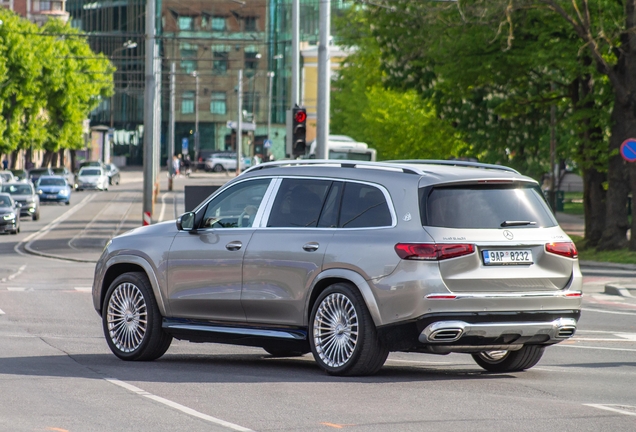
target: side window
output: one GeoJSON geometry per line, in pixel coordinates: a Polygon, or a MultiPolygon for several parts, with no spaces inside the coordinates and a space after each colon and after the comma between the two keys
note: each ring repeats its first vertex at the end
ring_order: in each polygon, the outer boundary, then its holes
{"type": "Polygon", "coordinates": [[[384,195],[378,188],[368,185],[348,182],[345,186],[342,202],[341,212],[339,226],[345,228],[378,227],[391,226],[392,220],[389,208],[384,195]]]}
{"type": "Polygon", "coordinates": [[[316,227],[327,194],[332,182],[327,180],[297,179],[283,179],[276,198],[274,202],[267,226],[270,227],[316,227]]]}
{"type": "Polygon", "coordinates": [[[338,217],[340,210],[340,206],[344,182],[333,182],[326,200],[318,223],[318,227],[334,228],[338,227],[338,217]]]}
{"type": "Polygon", "coordinates": [[[203,219],[201,223],[201,228],[240,228],[251,227],[264,195],[270,183],[270,179],[257,179],[243,182],[235,185],[224,191],[208,203],[203,219]]]}

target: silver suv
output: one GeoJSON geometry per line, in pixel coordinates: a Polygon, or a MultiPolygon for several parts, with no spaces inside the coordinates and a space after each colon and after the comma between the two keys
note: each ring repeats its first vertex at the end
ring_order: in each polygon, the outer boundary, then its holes
{"type": "Polygon", "coordinates": [[[558,225],[536,182],[507,167],[455,161],[401,161],[392,163],[316,161],[283,161],[257,165],[231,181],[191,212],[185,213],[176,221],[139,228],[111,240],[97,264],[93,288],[94,307],[102,315],[105,337],[114,354],[124,360],[153,360],[165,354],[173,337],[196,342],[215,342],[263,347],[272,356],[300,356],[311,351],[318,365],[332,375],[367,375],[380,370],[391,350],[434,354],[469,353],[482,368],[495,372],[521,371],[537,364],[546,347],[572,337],[580,315],[582,279],[575,246],[558,225]]]}

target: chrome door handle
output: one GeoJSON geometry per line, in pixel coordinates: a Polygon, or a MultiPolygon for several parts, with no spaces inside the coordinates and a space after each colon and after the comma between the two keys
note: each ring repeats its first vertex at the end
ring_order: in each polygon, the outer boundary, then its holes
{"type": "Polygon", "coordinates": [[[240,250],[242,246],[242,242],[240,241],[232,241],[226,245],[226,249],[230,251],[235,251],[240,250]]]}
{"type": "Polygon", "coordinates": [[[302,248],[306,251],[311,252],[316,251],[319,247],[319,243],[315,242],[309,242],[309,243],[304,244],[302,248]]]}

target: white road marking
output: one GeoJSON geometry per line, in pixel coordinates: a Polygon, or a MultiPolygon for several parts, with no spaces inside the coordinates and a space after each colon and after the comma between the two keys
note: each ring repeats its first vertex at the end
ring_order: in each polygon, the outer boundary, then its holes
{"type": "Polygon", "coordinates": [[[121,387],[138,395],[143,396],[192,416],[218,425],[233,430],[243,432],[253,432],[252,430],[205,414],[172,401],[159,396],[154,395],[128,383],[115,379],[105,378],[105,380],[113,384],[121,387]]]}
{"type": "Polygon", "coordinates": [[[626,338],[627,339],[605,338],[577,338],[575,337],[570,340],[580,342],[635,342],[636,340],[636,339],[632,339],[626,338]]]}
{"type": "Polygon", "coordinates": [[[7,287],[7,290],[10,291],[26,291],[26,288],[24,287],[7,287]]]}
{"type": "Polygon", "coordinates": [[[636,316],[636,313],[625,312],[615,311],[607,311],[603,310],[586,308],[582,308],[581,310],[588,312],[593,312],[604,313],[620,315],[627,315],[636,316]]]}
{"type": "Polygon", "coordinates": [[[165,208],[166,206],[165,199],[169,192],[165,192],[162,196],[161,201],[161,209],[158,221],[161,222],[164,220],[165,208]]]}
{"type": "Polygon", "coordinates": [[[619,405],[611,404],[584,404],[582,405],[604,410],[614,412],[625,415],[636,416],[636,407],[630,406],[619,405]],[[634,412],[628,411],[620,408],[625,408],[635,410],[634,412]]]}
{"type": "Polygon", "coordinates": [[[6,314],[5,313],[5,312],[0,309],[0,315],[6,314]]]}
{"type": "Polygon", "coordinates": [[[92,292],[92,287],[74,287],[75,290],[81,292],[92,292]]]}
{"type": "Polygon", "coordinates": [[[17,272],[12,274],[5,278],[0,279],[0,282],[4,282],[12,280],[16,277],[20,275],[25,269],[26,268],[26,264],[20,267],[17,272]]]}
{"type": "Polygon", "coordinates": [[[636,349],[622,348],[599,347],[589,346],[576,345],[564,344],[557,344],[553,346],[560,347],[576,348],[583,349],[591,349],[600,350],[615,351],[632,352],[636,352],[636,349]]]}

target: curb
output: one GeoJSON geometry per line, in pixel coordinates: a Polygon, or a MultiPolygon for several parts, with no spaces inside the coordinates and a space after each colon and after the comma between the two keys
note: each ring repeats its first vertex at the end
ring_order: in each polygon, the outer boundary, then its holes
{"type": "Polygon", "coordinates": [[[615,284],[606,284],[605,287],[604,293],[610,295],[614,295],[629,298],[635,298],[631,293],[629,289],[621,285],[615,284]]]}
{"type": "Polygon", "coordinates": [[[607,262],[585,261],[579,261],[580,266],[583,267],[592,268],[611,269],[632,270],[636,272],[636,264],[624,264],[607,262]]]}

